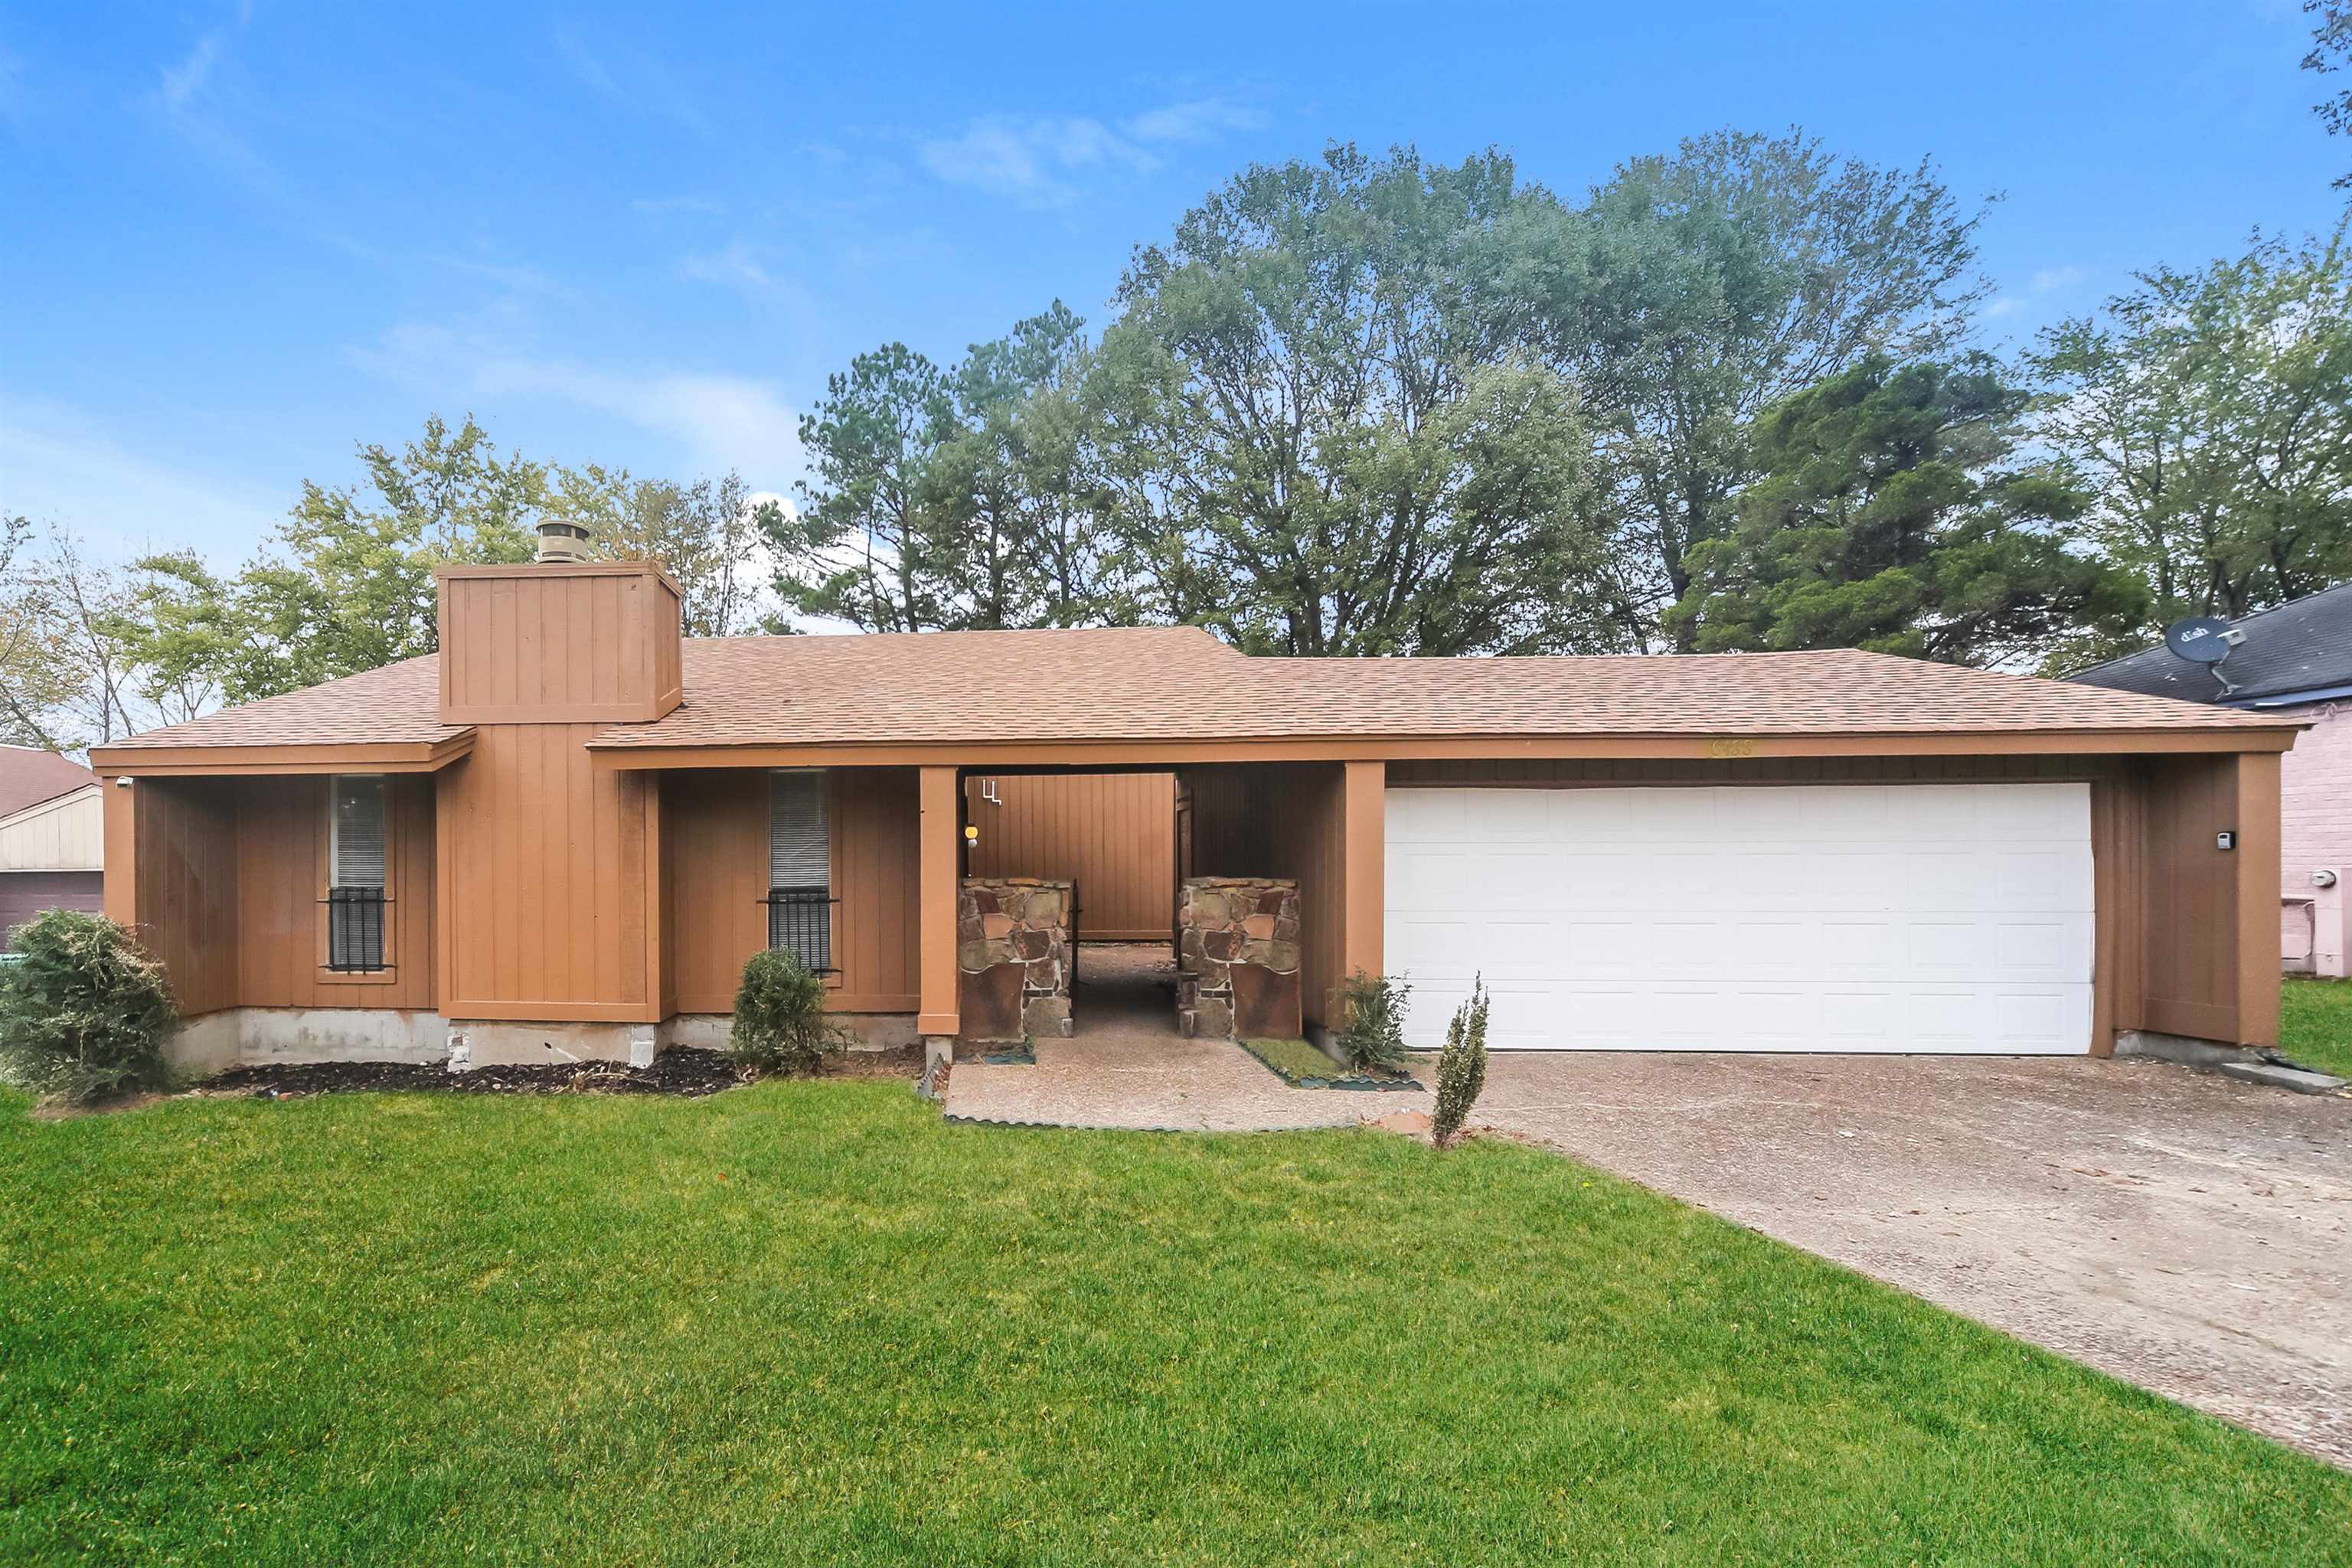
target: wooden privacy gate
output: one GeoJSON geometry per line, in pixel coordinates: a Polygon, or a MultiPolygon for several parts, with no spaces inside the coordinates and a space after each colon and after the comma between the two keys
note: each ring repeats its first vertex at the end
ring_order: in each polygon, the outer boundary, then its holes
{"type": "Polygon", "coordinates": [[[969,847],[965,874],[975,877],[1034,877],[1076,882],[1085,894],[1084,942],[1168,942],[1171,938],[1176,893],[1176,782],[1172,772],[1024,774],[974,773],[965,780],[965,819],[978,833],[969,847]]]}

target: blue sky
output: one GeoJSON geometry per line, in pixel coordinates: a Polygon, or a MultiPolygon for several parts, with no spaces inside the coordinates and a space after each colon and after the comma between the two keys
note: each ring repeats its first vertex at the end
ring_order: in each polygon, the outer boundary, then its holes
{"type": "Polygon", "coordinates": [[[1347,5],[659,7],[306,6],[277,2],[82,6],[0,4],[0,506],[64,524],[105,555],[191,543],[225,566],[244,559],[310,479],[348,481],[354,441],[405,439],[429,412],[476,413],[500,442],[537,457],[688,479],[734,466],[758,489],[786,489],[799,472],[795,417],[853,353],[897,338],[944,360],[1058,296],[1097,322],[1127,253],[1245,162],[1312,154],[1335,137],[1454,159],[1492,142],[1515,153],[1525,176],[1577,195],[1622,159],[1715,127],[1807,128],[1840,152],[1906,163],[1931,153],[1963,196],[2005,194],[1985,227],[1984,267],[2002,289],[1987,329],[1996,345],[2095,300],[2153,262],[2192,265],[2240,245],[2250,228],[2324,229],[2340,214],[2352,141],[2329,141],[2308,110],[2321,84],[2296,68],[2307,35],[2294,1],[2027,5],[1347,5]]]}

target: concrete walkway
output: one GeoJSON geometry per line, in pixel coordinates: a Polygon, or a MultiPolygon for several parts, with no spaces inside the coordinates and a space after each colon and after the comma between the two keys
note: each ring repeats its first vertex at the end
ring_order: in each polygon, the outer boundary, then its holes
{"type": "Polygon", "coordinates": [[[2307,1097],[2135,1059],[1546,1054],[1496,1054],[1474,1121],[1548,1145],[2345,1468],[2352,1468],[2352,1099],[2307,1097]]]}
{"type": "Polygon", "coordinates": [[[1401,1110],[1429,1109],[1426,1092],[1293,1089],[1237,1045],[1223,1040],[1183,1039],[1174,1033],[1174,970],[1166,947],[1119,944],[1081,949],[1072,1037],[1037,1040],[1035,1064],[992,1066],[977,1059],[982,1049],[960,1047],[941,1108],[948,1117],[976,1121],[1186,1131],[1249,1131],[1351,1126],[1401,1110]]]}
{"type": "MultiPolygon", "coordinates": [[[[1538,1143],[1632,1179],[2126,1380],[2352,1468],[2352,1098],[2305,1097],[2137,1059],[1498,1052],[1472,1125],[1538,1143]]],[[[955,1065],[943,1109],[950,1117],[995,1121],[1221,1131],[1345,1126],[1431,1106],[1428,1094],[1293,1089],[1235,1045],[1172,1036],[1172,974],[1164,949],[1089,950],[1083,955],[1075,1037],[1041,1042],[1035,1066],[955,1065]]]]}

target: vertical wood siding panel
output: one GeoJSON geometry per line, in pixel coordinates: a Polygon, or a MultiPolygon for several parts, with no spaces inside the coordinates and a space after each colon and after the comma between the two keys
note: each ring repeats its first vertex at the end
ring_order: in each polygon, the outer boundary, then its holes
{"type": "Polygon", "coordinates": [[[1076,879],[1085,909],[1081,936],[1159,940],[1170,928],[1173,910],[1175,774],[1165,773],[1048,775],[992,775],[1002,806],[988,805],[980,794],[992,776],[978,776],[967,782],[968,808],[982,835],[971,856],[971,873],[986,876],[1044,876],[1076,879]]]}
{"type": "Polygon", "coordinates": [[[131,893],[131,910],[142,941],[164,964],[183,1013],[192,1016],[235,1005],[243,964],[239,941],[236,799],[226,784],[212,780],[142,779],[131,809],[136,884],[131,893]]]}

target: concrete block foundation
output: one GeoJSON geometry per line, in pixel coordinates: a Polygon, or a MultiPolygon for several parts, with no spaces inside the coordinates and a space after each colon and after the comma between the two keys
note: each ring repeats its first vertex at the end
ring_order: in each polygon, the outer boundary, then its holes
{"type": "Polygon", "coordinates": [[[191,1079],[209,1076],[244,1066],[352,1061],[439,1063],[449,1056],[448,1026],[437,1014],[423,1009],[362,1009],[232,1008],[187,1019],[163,1054],[174,1071],[191,1079]]]}
{"type": "MultiPolygon", "coordinates": [[[[232,1008],[188,1018],[165,1050],[166,1060],[183,1078],[206,1078],[238,1067],[343,1062],[447,1063],[454,1071],[484,1066],[557,1064],[571,1061],[610,1061],[644,1068],[672,1046],[719,1050],[726,1049],[731,1020],[729,1015],[678,1015],[660,1024],[447,1020],[431,1010],[232,1008]]],[[[880,1051],[918,1044],[914,1015],[842,1015],[836,1018],[856,1039],[852,1048],[880,1051]]]]}

